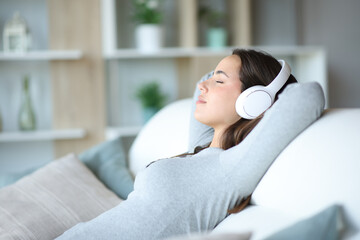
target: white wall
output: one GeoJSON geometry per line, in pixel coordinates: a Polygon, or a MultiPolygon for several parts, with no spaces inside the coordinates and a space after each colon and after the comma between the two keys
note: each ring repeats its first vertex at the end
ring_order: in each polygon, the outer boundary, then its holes
{"type": "Polygon", "coordinates": [[[328,65],[329,107],[333,108],[344,107],[360,107],[360,40],[360,0],[253,0],[253,30],[254,44],[259,45],[302,45],[321,46],[325,47],[327,53],[328,65]]]}
{"type": "Polygon", "coordinates": [[[275,45],[279,46],[284,45],[297,45],[297,27],[296,4],[296,0],[252,0],[252,7],[253,45],[275,45]]]}
{"type": "Polygon", "coordinates": [[[325,45],[328,55],[329,98],[331,107],[360,107],[360,36],[360,0],[302,0],[301,3],[301,20],[299,28],[299,43],[306,45],[325,45]]]}

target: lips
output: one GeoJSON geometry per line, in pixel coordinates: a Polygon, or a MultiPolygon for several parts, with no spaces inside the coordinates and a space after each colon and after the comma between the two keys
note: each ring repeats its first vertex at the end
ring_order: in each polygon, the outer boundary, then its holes
{"type": "Polygon", "coordinates": [[[200,104],[205,104],[206,102],[202,96],[199,96],[198,99],[199,100],[195,103],[200,104]]]}

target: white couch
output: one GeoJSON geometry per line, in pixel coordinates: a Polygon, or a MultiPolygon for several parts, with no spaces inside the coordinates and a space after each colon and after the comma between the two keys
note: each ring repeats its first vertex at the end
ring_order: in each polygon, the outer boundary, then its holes
{"type": "MultiPolygon", "coordinates": [[[[236,214],[232,214],[216,227],[213,233],[252,232],[252,239],[261,239],[300,220],[310,216],[330,205],[336,203],[341,205],[344,213],[343,218],[347,229],[343,234],[343,239],[360,239],[360,109],[331,109],[325,111],[322,117],[297,137],[279,156],[262,179],[252,196],[251,204],[244,210],[236,214]]],[[[191,104],[191,99],[184,99],[173,103],[164,108],[147,123],[136,138],[130,149],[129,156],[130,169],[135,175],[151,161],[157,159],[172,156],[186,152],[188,143],[188,127],[191,104]]]]}

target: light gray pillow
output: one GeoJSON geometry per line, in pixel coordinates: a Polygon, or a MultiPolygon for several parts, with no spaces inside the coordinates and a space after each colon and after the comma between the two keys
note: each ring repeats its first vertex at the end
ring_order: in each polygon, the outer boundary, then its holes
{"type": "Polygon", "coordinates": [[[53,239],[58,236],[71,227],[80,222],[88,221],[107,210],[112,208],[120,203],[121,199],[103,185],[91,172],[85,165],[76,158],[74,154],[70,154],[60,159],[56,160],[41,168],[32,174],[24,177],[15,183],[0,190],[0,239],[53,239]]]}

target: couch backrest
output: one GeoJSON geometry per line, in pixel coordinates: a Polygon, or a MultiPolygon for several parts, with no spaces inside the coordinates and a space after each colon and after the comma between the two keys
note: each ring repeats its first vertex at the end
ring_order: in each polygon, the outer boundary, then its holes
{"type": "MultiPolygon", "coordinates": [[[[300,216],[305,216],[319,211],[329,204],[337,203],[343,206],[350,230],[347,234],[358,232],[360,227],[360,109],[332,109],[326,111],[321,118],[308,128],[295,139],[290,144],[278,157],[269,169],[257,187],[252,196],[252,203],[257,205],[280,209],[284,212],[300,216]]],[[[357,233],[356,237],[360,237],[360,233],[357,233]]]]}
{"type": "Polygon", "coordinates": [[[131,171],[135,175],[141,170],[145,168],[150,162],[163,158],[166,158],[178,155],[186,152],[188,147],[189,125],[191,110],[191,98],[177,101],[168,105],[162,109],[145,125],[136,138],[129,151],[129,166],[131,171]]]}

